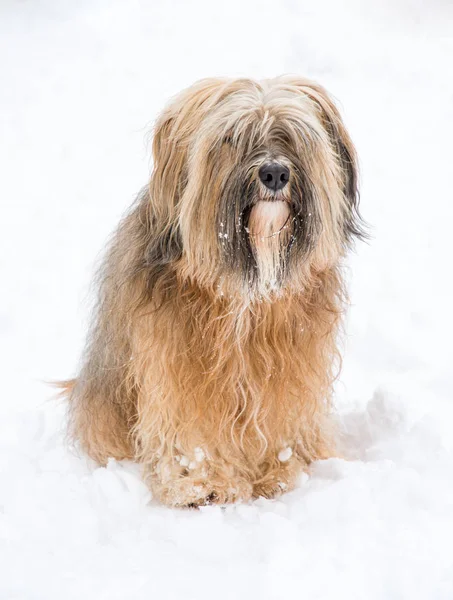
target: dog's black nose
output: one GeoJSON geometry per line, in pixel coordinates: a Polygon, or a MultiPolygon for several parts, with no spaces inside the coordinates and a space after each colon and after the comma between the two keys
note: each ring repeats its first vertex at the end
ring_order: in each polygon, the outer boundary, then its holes
{"type": "Polygon", "coordinates": [[[287,167],[276,162],[271,162],[263,165],[259,170],[259,177],[263,184],[270,190],[277,191],[283,189],[288,182],[290,173],[287,167]]]}

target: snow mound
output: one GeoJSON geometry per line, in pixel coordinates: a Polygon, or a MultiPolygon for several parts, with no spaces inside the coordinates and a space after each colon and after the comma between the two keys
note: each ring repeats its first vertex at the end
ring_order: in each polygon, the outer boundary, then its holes
{"type": "Polygon", "coordinates": [[[379,390],[365,408],[343,413],[339,416],[344,459],[331,459],[313,464],[312,474],[302,476],[298,488],[276,500],[259,499],[251,504],[203,508],[197,511],[171,510],[155,504],[141,479],[138,465],[111,461],[106,468],[99,468],[68,450],[60,431],[64,422],[63,409],[48,405],[32,415],[16,415],[0,425],[2,491],[0,521],[0,559],[5,568],[0,583],[0,598],[75,598],[143,599],[152,597],[197,599],[208,598],[270,598],[294,597],[321,598],[451,598],[453,594],[453,460],[436,425],[429,418],[408,416],[404,403],[391,393],[379,390]]]}

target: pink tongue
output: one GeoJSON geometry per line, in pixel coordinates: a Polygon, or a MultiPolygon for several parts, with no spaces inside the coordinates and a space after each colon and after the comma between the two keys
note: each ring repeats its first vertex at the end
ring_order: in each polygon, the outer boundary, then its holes
{"type": "Polygon", "coordinates": [[[267,237],[277,233],[283,228],[287,221],[290,214],[290,210],[287,202],[281,201],[259,201],[253,206],[249,220],[249,229],[250,235],[267,237]]]}

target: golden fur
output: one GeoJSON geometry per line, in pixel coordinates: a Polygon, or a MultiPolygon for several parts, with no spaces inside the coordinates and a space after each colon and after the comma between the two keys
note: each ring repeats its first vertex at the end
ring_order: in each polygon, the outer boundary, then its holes
{"type": "Polygon", "coordinates": [[[344,303],[340,262],[355,235],[361,236],[355,151],[338,112],[327,93],[315,83],[296,77],[284,77],[259,83],[249,80],[203,80],[176,97],[157,121],[153,144],[154,170],[149,184],[118,228],[99,274],[99,301],[80,372],[75,380],[63,383],[69,400],[71,433],[90,456],[103,465],[109,457],[139,460],[155,497],[169,505],[180,506],[230,502],[260,496],[271,497],[293,487],[301,470],[312,462],[335,454],[330,400],[332,383],[339,365],[337,334],[344,303]],[[258,167],[267,159],[279,160],[291,169],[289,185],[272,196],[257,179],[258,167]]]}

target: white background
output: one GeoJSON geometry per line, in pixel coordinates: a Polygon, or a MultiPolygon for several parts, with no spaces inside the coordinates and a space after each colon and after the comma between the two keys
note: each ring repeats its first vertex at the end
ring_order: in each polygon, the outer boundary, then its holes
{"type": "Polygon", "coordinates": [[[1,0],[0,5],[0,283],[0,361],[2,377],[0,412],[0,592],[1,600],[194,598],[415,599],[451,600],[453,596],[452,312],[453,10],[448,0],[409,0],[213,1],[1,0]],[[156,505],[141,482],[136,466],[111,463],[107,469],[98,469],[64,445],[64,411],[44,381],[74,376],[89,319],[89,281],[109,234],[150,174],[148,133],[156,116],[170,96],[199,78],[216,75],[270,77],[289,71],[317,79],[336,96],[361,158],[363,215],[372,226],[373,239],[349,259],[351,303],[346,329],[344,370],[335,395],[346,459],[316,464],[312,476],[303,478],[298,489],[279,500],[222,509],[212,506],[197,512],[172,511],[156,505]]]}

